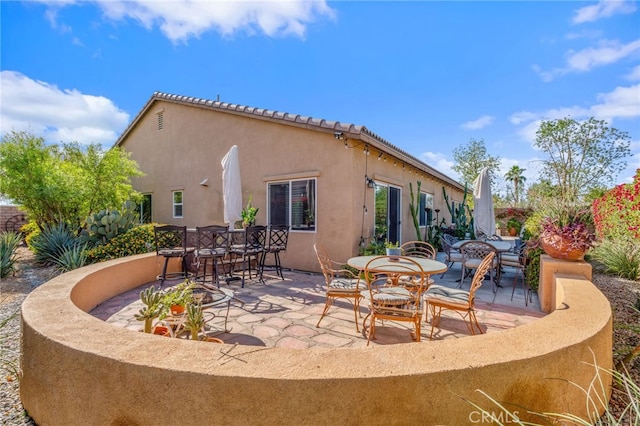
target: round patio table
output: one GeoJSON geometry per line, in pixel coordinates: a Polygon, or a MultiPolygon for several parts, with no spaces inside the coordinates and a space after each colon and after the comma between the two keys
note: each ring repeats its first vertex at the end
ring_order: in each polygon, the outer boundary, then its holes
{"type": "MultiPolygon", "coordinates": [[[[399,273],[406,274],[415,267],[414,264],[407,262],[402,262],[402,258],[397,262],[390,262],[388,257],[383,256],[378,260],[369,265],[370,269],[378,272],[399,273]],[[380,264],[379,268],[375,267],[380,264]]],[[[413,257],[412,255],[411,259],[418,263],[422,269],[422,272],[426,275],[441,273],[447,270],[447,265],[441,262],[435,260],[419,257],[413,257]]],[[[362,271],[370,261],[379,256],[358,256],[348,259],[347,264],[352,267],[362,271]]],[[[420,270],[415,270],[416,275],[420,273],[420,270]]]]}

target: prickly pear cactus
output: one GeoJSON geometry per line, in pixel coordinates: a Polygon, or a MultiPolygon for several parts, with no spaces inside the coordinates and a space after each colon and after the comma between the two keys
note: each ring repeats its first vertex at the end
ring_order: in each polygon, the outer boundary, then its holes
{"type": "Polygon", "coordinates": [[[138,218],[136,208],[136,204],[132,201],[126,201],[122,213],[116,210],[103,210],[90,216],[86,220],[86,225],[81,234],[81,238],[92,247],[104,244],[115,237],[128,231],[134,227],[138,222],[138,218]]]}

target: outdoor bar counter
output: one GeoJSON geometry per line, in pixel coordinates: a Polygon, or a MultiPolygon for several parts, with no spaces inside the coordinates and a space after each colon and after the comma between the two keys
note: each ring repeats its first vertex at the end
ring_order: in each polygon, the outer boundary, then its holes
{"type": "MultiPolygon", "coordinates": [[[[481,414],[466,399],[499,416],[499,410],[479,390],[511,408],[521,420],[541,421],[524,411],[567,413],[587,417],[587,410],[603,411],[603,404],[587,405],[583,389],[587,389],[595,375],[594,363],[605,369],[612,369],[612,314],[608,301],[596,287],[584,277],[554,274],[557,310],[532,323],[502,332],[457,339],[361,348],[311,349],[303,350],[220,344],[163,338],[129,330],[103,322],[87,313],[109,298],[155,279],[162,265],[153,253],[95,264],[58,276],[32,292],[22,305],[23,336],[21,365],[23,372],[20,389],[23,405],[35,422],[42,425],[151,425],[167,423],[244,425],[251,424],[469,424],[481,421],[481,414]]],[[[609,377],[603,377],[604,393],[600,400],[607,402],[611,391],[609,377]]]]}

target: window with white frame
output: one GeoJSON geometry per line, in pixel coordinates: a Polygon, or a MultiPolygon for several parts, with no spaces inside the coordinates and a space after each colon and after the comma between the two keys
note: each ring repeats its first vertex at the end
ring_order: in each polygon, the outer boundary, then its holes
{"type": "Polygon", "coordinates": [[[269,216],[268,221],[269,225],[289,225],[291,230],[304,231],[315,231],[316,203],[316,179],[303,179],[269,183],[268,188],[269,216]]]}
{"type": "Polygon", "coordinates": [[[422,192],[419,195],[419,226],[423,227],[426,226],[431,225],[433,208],[433,194],[422,192]]]}
{"type": "Polygon", "coordinates": [[[173,217],[176,218],[182,218],[183,216],[183,191],[173,191],[173,217]]]}

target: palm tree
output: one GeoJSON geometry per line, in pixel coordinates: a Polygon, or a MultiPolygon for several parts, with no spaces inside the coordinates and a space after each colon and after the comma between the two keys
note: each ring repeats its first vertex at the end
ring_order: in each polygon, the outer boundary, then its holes
{"type": "Polygon", "coordinates": [[[526,179],[523,175],[523,172],[527,169],[521,169],[518,165],[514,165],[505,175],[505,179],[513,184],[514,190],[514,197],[515,207],[519,206],[520,198],[520,193],[521,189],[524,185],[526,179]]]}

